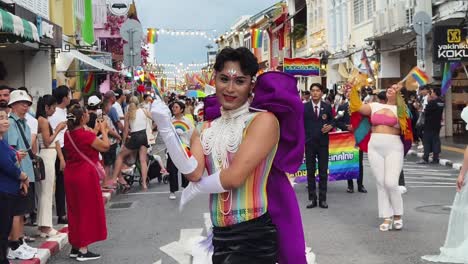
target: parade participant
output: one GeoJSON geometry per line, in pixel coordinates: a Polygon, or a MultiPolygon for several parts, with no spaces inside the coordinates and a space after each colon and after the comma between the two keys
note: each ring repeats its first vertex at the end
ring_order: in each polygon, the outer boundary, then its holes
{"type": "Polygon", "coordinates": [[[181,199],[181,207],[199,193],[211,193],[210,200],[211,217],[213,225],[213,263],[306,263],[305,242],[299,210],[294,191],[285,173],[296,171],[302,162],[304,150],[303,106],[299,98],[296,81],[292,76],[278,72],[270,72],[261,76],[255,87],[255,76],[258,70],[257,58],[246,48],[225,48],[218,54],[215,64],[216,95],[221,108],[221,115],[206,112],[209,106],[205,107],[205,118],[218,117],[214,120],[205,122],[200,136],[195,130],[191,139],[193,156],[187,158],[181,147],[177,146],[178,139],[170,120],[169,110],[160,100],[152,104],[152,114],[174,162],[181,172],[185,174],[191,182],[183,192],[181,199]],[[271,112],[249,110],[249,97],[256,86],[252,106],[271,112]],[[209,176],[202,176],[206,165],[209,176]],[[291,120],[291,115],[298,117],[291,120]]]}
{"type": "MultiPolygon", "coordinates": [[[[393,228],[400,231],[403,227],[403,202],[400,190],[398,184],[399,176],[402,169],[405,152],[405,148],[404,144],[401,140],[400,136],[411,145],[412,137],[410,119],[408,118],[407,107],[400,92],[401,85],[394,84],[386,89],[387,103],[375,103],[363,104],[359,98],[358,88],[356,84],[351,90],[350,97],[350,109],[352,113],[359,113],[364,116],[370,117],[370,121],[372,126],[371,130],[370,139],[368,143],[368,157],[372,172],[377,182],[379,217],[384,218],[384,222],[378,227],[382,231],[387,231],[393,228]]],[[[363,148],[363,141],[359,133],[362,132],[359,125],[352,125],[356,128],[355,133],[356,141],[363,148]]],[[[366,145],[363,150],[367,150],[366,145]]]]}
{"type": "MultiPolygon", "coordinates": [[[[173,123],[176,129],[176,131],[183,143],[188,147],[190,147],[190,142],[191,138],[194,128],[190,119],[188,119],[185,113],[186,108],[185,104],[180,101],[176,101],[171,104],[171,106],[173,117],[173,123]]],[[[171,158],[169,153],[167,163],[167,169],[169,176],[170,192],[169,199],[173,200],[177,198],[175,193],[179,190],[178,174],[178,170],[171,158]]],[[[188,185],[188,181],[183,174],[181,186],[184,188],[188,185]]]]}
{"type": "MultiPolygon", "coordinates": [[[[336,127],[343,131],[352,131],[353,129],[350,123],[349,104],[346,98],[350,95],[349,94],[343,95],[345,98],[337,100],[334,100],[338,102],[337,113],[335,117],[335,121],[336,127]]],[[[357,181],[358,192],[363,193],[368,193],[363,184],[364,171],[363,160],[363,151],[359,149],[359,175],[357,181]]],[[[347,193],[354,193],[354,184],[352,179],[348,179],[347,182],[348,187],[347,189],[347,193]]],[[[339,94],[337,97],[341,97],[339,94]]]]}
{"type": "Polygon", "coordinates": [[[39,98],[37,106],[36,115],[39,124],[38,135],[38,141],[40,150],[39,154],[44,162],[44,165],[46,174],[45,179],[36,184],[38,200],[38,224],[40,235],[43,238],[57,235],[58,231],[53,228],[52,219],[52,212],[55,178],[55,166],[56,158],[59,157],[60,169],[62,172],[65,166],[65,162],[57,136],[66,126],[65,122],[59,123],[54,132],[47,118],[53,115],[56,109],[57,102],[54,96],[50,95],[45,95],[39,98]]]}
{"type": "Polygon", "coordinates": [[[102,139],[99,139],[92,131],[88,131],[85,126],[89,119],[89,116],[84,108],[79,105],[75,105],[70,108],[67,118],[68,131],[65,135],[64,148],[67,154],[67,163],[64,171],[65,179],[66,200],[67,204],[69,225],[68,224],[69,236],[69,241],[72,246],[70,257],[75,258],[79,261],[84,261],[97,259],[101,256],[88,250],[88,246],[95,242],[105,240],[107,236],[107,231],[103,199],[99,179],[99,173],[97,164],[99,161],[99,152],[104,152],[108,150],[110,146],[109,144],[107,123],[99,121],[97,126],[102,134],[102,139]]]}
{"type": "MultiPolygon", "coordinates": [[[[468,234],[466,231],[468,228],[468,217],[467,213],[468,203],[468,184],[466,184],[468,179],[468,145],[465,149],[462,167],[458,176],[456,185],[457,191],[451,210],[448,228],[444,246],[440,248],[440,255],[423,256],[422,259],[434,262],[461,263],[468,263],[468,234]]],[[[463,110],[460,117],[467,123],[466,130],[468,130],[468,104],[463,110]]]]}
{"type": "MultiPolygon", "coordinates": [[[[8,244],[8,238],[12,226],[14,214],[14,209],[16,197],[20,196],[20,185],[23,195],[27,193],[29,184],[27,175],[20,170],[16,151],[10,147],[2,137],[8,132],[9,126],[8,114],[5,109],[0,109],[0,156],[3,158],[0,158],[0,264],[8,264],[10,263],[7,258],[8,244]]],[[[27,251],[22,255],[22,259],[31,259],[35,254],[27,251]]]]}
{"type": "MultiPolygon", "coordinates": [[[[116,180],[122,168],[124,159],[136,151],[138,153],[141,166],[142,188],[143,192],[147,190],[147,177],[148,173],[147,152],[149,146],[146,131],[147,123],[147,119],[151,118],[149,112],[139,106],[140,104],[138,98],[134,96],[130,100],[128,112],[125,114],[124,123],[123,145],[121,150],[117,157],[113,174],[113,178],[116,180]]],[[[124,187],[128,190],[128,185],[124,187]]]]}
{"type": "Polygon", "coordinates": [[[318,204],[320,208],[329,208],[326,199],[327,194],[328,172],[329,148],[329,133],[334,127],[332,108],[328,103],[322,100],[324,89],[320,83],[314,83],[310,85],[311,96],[311,100],[304,104],[304,123],[306,139],[305,150],[307,172],[308,194],[308,199],[311,203],[306,206],[309,209],[317,207],[317,188],[316,177],[319,176],[318,204]],[[316,175],[317,162],[318,160],[318,175],[316,175]]]}

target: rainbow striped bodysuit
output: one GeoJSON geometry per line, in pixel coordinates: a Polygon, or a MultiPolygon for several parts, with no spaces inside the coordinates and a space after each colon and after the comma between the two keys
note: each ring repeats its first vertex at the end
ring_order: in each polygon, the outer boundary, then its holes
{"type": "MultiPolygon", "coordinates": [[[[273,161],[277,150],[277,145],[268,155],[254,170],[241,187],[224,193],[210,195],[210,205],[211,219],[214,226],[219,227],[229,226],[251,220],[259,217],[267,212],[268,202],[266,188],[268,178],[273,161]]],[[[205,155],[205,166],[209,175],[210,175],[221,169],[222,165],[216,159],[213,154],[205,155]]],[[[257,114],[253,114],[246,120],[243,136],[245,138],[245,133],[248,127],[257,114]]],[[[233,159],[235,153],[228,153],[228,159],[230,163],[233,159]]],[[[208,128],[211,126],[211,122],[208,122],[208,128]]]]}

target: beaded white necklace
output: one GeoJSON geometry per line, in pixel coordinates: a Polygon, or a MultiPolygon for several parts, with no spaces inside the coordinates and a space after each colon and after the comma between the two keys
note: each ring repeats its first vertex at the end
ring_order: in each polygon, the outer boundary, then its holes
{"type": "Polygon", "coordinates": [[[212,122],[210,127],[204,130],[201,135],[201,142],[204,154],[208,155],[212,154],[213,158],[216,160],[215,164],[220,167],[216,169],[226,168],[229,166],[228,153],[236,153],[242,140],[246,122],[252,114],[249,111],[249,103],[247,102],[236,110],[225,110],[221,109],[221,117],[216,119],[212,122]]]}

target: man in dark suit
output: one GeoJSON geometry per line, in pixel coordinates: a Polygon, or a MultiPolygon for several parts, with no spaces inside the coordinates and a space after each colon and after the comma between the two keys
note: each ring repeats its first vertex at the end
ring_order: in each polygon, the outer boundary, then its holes
{"type": "Polygon", "coordinates": [[[313,83],[310,88],[311,96],[311,101],[304,104],[304,123],[306,139],[306,144],[305,148],[306,152],[306,161],[308,184],[309,199],[311,202],[306,208],[313,208],[317,206],[316,181],[316,163],[318,159],[319,191],[319,206],[322,208],[328,208],[326,198],[328,175],[329,145],[329,137],[328,133],[333,129],[333,117],[331,105],[321,100],[324,91],[322,85],[318,83],[313,83]]]}
{"type": "MultiPolygon", "coordinates": [[[[343,98],[338,107],[336,111],[335,123],[337,128],[338,128],[342,131],[352,131],[352,127],[350,123],[349,104],[345,98],[343,98]]],[[[358,191],[362,193],[367,193],[367,191],[363,185],[363,152],[359,149],[359,178],[357,179],[358,191]]],[[[353,180],[347,180],[348,187],[347,190],[348,193],[354,193],[354,187],[353,180]]]]}

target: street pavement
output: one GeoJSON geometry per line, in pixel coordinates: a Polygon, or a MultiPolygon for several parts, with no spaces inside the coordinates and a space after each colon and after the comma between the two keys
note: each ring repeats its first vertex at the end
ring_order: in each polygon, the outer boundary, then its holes
{"type": "MultiPolygon", "coordinates": [[[[363,264],[398,264],[427,263],[420,259],[421,255],[438,253],[438,249],[444,242],[450,208],[455,192],[455,180],[459,171],[439,165],[416,165],[417,157],[407,157],[404,168],[408,193],[404,194],[405,215],[404,216],[404,231],[379,232],[378,225],[382,222],[377,217],[377,197],[375,184],[366,159],[364,182],[369,193],[346,193],[346,182],[329,182],[328,197],[329,209],[306,209],[307,199],[307,190],[304,184],[295,185],[303,219],[303,223],[307,244],[316,255],[318,264],[358,263],[363,264]]],[[[153,183],[148,192],[142,194],[137,186],[128,194],[115,196],[107,209],[109,239],[91,246],[89,250],[103,254],[102,258],[91,263],[122,263],[154,264],[189,263],[181,244],[187,241],[189,236],[200,234],[205,226],[204,214],[208,212],[208,196],[202,196],[191,202],[181,214],[178,210],[179,199],[172,201],[168,199],[168,185],[153,183]]],[[[69,246],[51,259],[50,263],[76,263],[68,258],[69,246]]]]}

